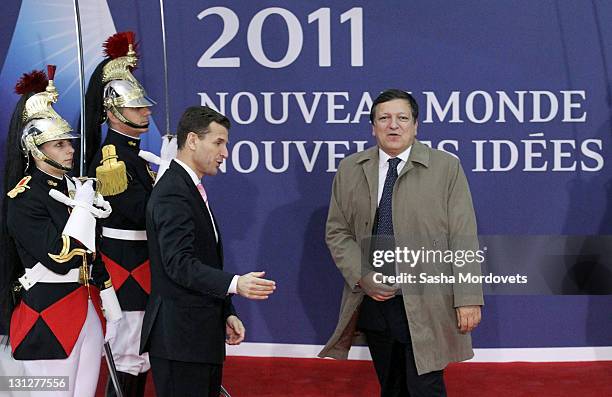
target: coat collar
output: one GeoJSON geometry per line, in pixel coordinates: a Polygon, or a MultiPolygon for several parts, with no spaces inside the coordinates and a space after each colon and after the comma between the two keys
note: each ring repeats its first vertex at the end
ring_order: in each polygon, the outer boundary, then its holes
{"type": "Polygon", "coordinates": [[[67,192],[67,186],[66,177],[59,178],[52,176],[37,168],[35,168],[31,175],[33,182],[38,183],[47,191],[53,189],[63,192],[67,192]]]}
{"type": "Polygon", "coordinates": [[[108,130],[106,143],[111,144],[118,146],[125,146],[137,151],[140,149],[140,142],[141,142],[140,138],[131,137],[115,130],[109,128],[108,130]]]}
{"type": "MultiPolygon", "coordinates": [[[[430,153],[430,149],[419,141],[415,139],[410,155],[408,159],[408,163],[415,162],[419,163],[426,167],[429,167],[430,153]]],[[[356,160],[357,164],[364,163],[373,159],[375,163],[378,163],[379,157],[378,150],[378,146],[373,146],[362,152],[358,154],[356,160]]]]}
{"type": "Polygon", "coordinates": [[[172,159],[185,170],[190,177],[194,185],[196,185],[201,184],[201,180],[197,177],[196,173],[186,164],[177,158],[172,159]]]}
{"type": "Polygon", "coordinates": [[[187,171],[178,163],[177,163],[174,158],[170,163],[169,168],[175,172],[180,175],[181,179],[185,181],[185,183],[191,187],[193,187],[194,191],[199,195],[199,193],[191,177],[187,171]]]}

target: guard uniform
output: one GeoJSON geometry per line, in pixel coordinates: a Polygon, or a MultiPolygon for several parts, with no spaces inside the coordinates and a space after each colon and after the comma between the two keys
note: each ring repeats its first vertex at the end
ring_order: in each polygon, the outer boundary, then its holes
{"type": "MultiPolygon", "coordinates": [[[[140,139],[109,128],[104,142],[100,146],[101,126],[107,119],[107,112],[111,112],[118,123],[118,129],[144,133],[148,128],[148,121],[144,124],[135,123],[122,114],[122,109],[150,107],[156,103],[146,95],[142,86],[130,72],[138,62],[133,32],[120,32],[110,37],[104,44],[107,57],[97,67],[91,77],[86,96],[87,102],[88,174],[100,181],[99,192],[112,204],[113,212],[102,224],[101,258],[112,278],[123,312],[123,318],[116,338],[111,343],[119,380],[125,397],[143,397],[147,374],[150,367],[148,354],[139,354],[139,342],[145,308],[151,288],[151,278],[145,226],[145,209],[155,181],[155,174],[144,159],[140,157],[140,139]]],[[[108,397],[116,395],[110,381],[105,389],[108,397]]]]}
{"type": "MultiPolygon", "coordinates": [[[[99,305],[99,289],[110,286],[110,278],[100,259],[92,256],[80,242],[71,237],[61,234],[70,214],[69,207],[50,197],[49,190],[55,189],[67,194],[67,179],[57,179],[36,169],[31,176],[26,176],[9,194],[7,223],[9,233],[14,239],[20,259],[26,270],[22,279],[28,288],[20,284],[21,301],[14,311],[11,319],[10,340],[14,358],[19,360],[64,359],[70,356],[87,317],[88,301],[90,297],[101,323],[105,321],[99,305]],[[37,281],[28,275],[34,267],[41,265],[52,272],[47,274],[37,281]],[[83,269],[91,264],[92,268],[91,275],[93,279],[90,285],[83,269]]],[[[101,326],[98,349],[100,358],[102,345],[101,341],[102,327],[101,326]]]]}
{"type": "MultiPolygon", "coordinates": [[[[7,137],[7,154],[4,177],[5,185],[14,184],[14,188],[6,187],[3,199],[0,238],[3,249],[2,269],[4,274],[0,288],[3,313],[10,314],[9,335],[13,357],[22,362],[26,376],[64,376],[64,390],[53,391],[54,396],[94,396],[98,379],[105,333],[111,339],[121,318],[121,311],[109,275],[96,251],[96,217],[108,216],[111,211],[110,205],[93,191],[93,181],[70,180],[65,176],[73,167],[47,154],[43,148],[56,148],[48,142],[73,140],[79,137],[70,126],[51,106],[58,100],[58,92],[53,84],[54,66],[50,65],[48,69],[49,80],[42,71],[35,71],[22,77],[15,90],[22,95],[13,114],[7,137]],[[58,176],[48,174],[40,169],[53,169],[58,176]]],[[[54,156],[68,156],[72,147],[63,142],[54,156]]]]}
{"type": "MultiPolygon", "coordinates": [[[[141,141],[110,129],[102,146],[113,145],[118,161],[124,161],[128,182],[126,190],[116,195],[106,196],[113,209],[111,216],[103,222],[102,233],[103,237],[100,248],[102,259],[113,280],[113,284],[123,311],[144,311],[150,290],[150,271],[145,226],[145,209],[155,181],[155,175],[147,162],[138,156],[141,141]]],[[[94,157],[90,170],[90,175],[95,175],[95,168],[101,164],[102,152],[100,151],[94,157]]]]}

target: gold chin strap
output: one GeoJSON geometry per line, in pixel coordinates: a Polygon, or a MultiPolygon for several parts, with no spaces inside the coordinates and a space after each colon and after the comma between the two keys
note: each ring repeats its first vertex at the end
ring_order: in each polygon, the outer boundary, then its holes
{"type": "Polygon", "coordinates": [[[34,158],[41,160],[55,168],[64,171],[71,171],[73,167],[67,167],[60,164],[56,161],[50,158],[43,152],[39,149],[37,145],[34,144],[34,139],[31,135],[26,137],[25,141],[26,151],[26,155],[27,157],[27,152],[31,153],[34,158]]]}
{"type": "Polygon", "coordinates": [[[115,117],[116,117],[123,123],[133,128],[148,128],[149,124],[148,122],[144,124],[137,124],[133,122],[128,119],[123,115],[120,112],[115,106],[111,106],[110,110],[115,117]]]}

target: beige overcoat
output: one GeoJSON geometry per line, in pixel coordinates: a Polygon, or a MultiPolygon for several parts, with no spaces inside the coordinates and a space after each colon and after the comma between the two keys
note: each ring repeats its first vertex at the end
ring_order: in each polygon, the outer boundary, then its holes
{"type": "MultiPolygon", "coordinates": [[[[415,249],[434,250],[478,250],[478,245],[475,215],[467,180],[458,159],[448,154],[415,141],[406,164],[400,173],[394,187],[392,204],[394,233],[399,245],[403,243],[415,249]]],[[[340,163],[333,185],[326,228],[326,241],[333,258],[345,281],[337,327],[319,356],[346,359],[351,345],[365,342],[361,333],[356,330],[359,307],[365,293],[356,285],[363,273],[362,250],[369,241],[377,207],[379,152],[376,146],[346,158],[340,163]]],[[[456,306],[483,305],[481,284],[466,285],[449,283],[423,285],[404,283],[401,288],[412,341],[416,365],[419,374],[444,369],[448,363],[470,359],[473,355],[470,335],[461,334],[457,327],[456,306]]],[[[462,267],[443,263],[418,265],[427,272],[433,267],[438,274],[454,275],[464,271],[476,277],[481,273],[480,264],[475,261],[462,267]]]]}

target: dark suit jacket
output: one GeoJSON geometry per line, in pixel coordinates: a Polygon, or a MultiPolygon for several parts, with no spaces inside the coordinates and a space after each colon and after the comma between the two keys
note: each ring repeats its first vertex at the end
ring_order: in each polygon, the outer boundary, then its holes
{"type": "Polygon", "coordinates": [[[149,351],[150,355],[172,360],[216,364],[222,364],[225,356],[225,322],[228,316],[235,313],[227,292],[234,275],[223,271],[223,259],[221,239],[216,243],[213,225],[205,204],[188,173],[174,160],[154,189],[147,206],[146,221],[151,268],[152,291],[146,308],[141,338],[141,352],[149,351]]]}

